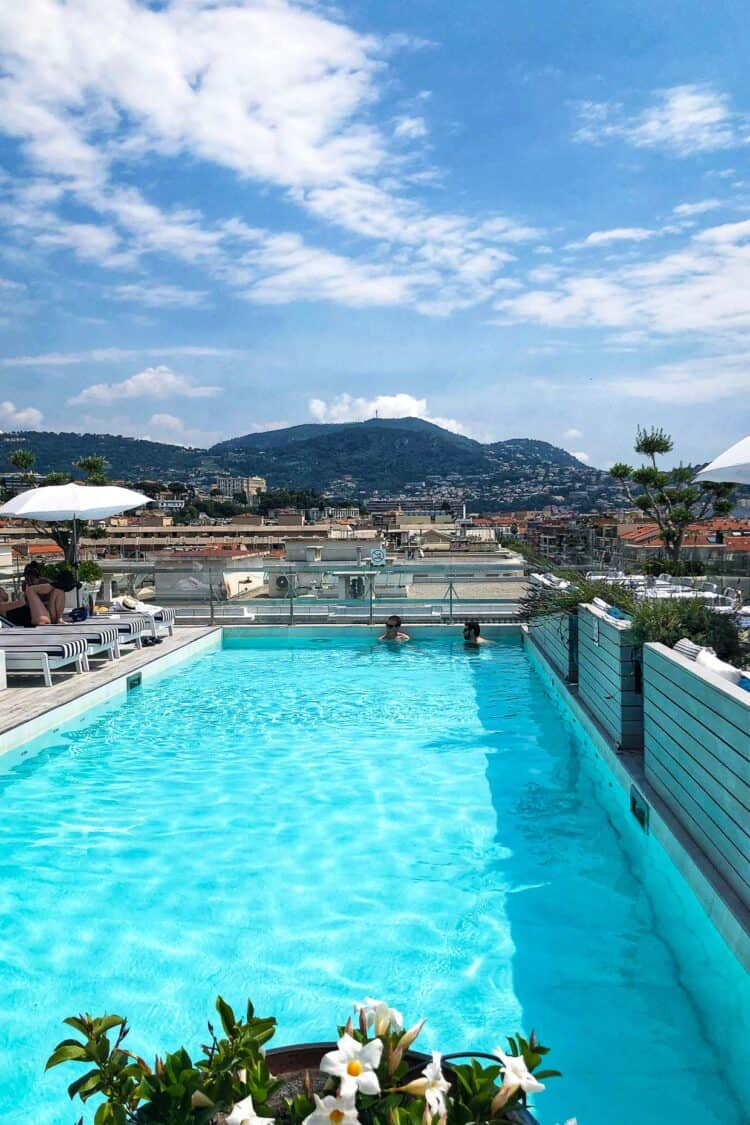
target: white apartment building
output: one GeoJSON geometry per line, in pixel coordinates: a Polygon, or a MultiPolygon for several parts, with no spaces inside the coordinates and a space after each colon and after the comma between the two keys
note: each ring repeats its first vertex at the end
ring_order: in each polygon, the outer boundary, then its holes
{"type": "Polygon", "coordinates": [[[214,487],[224,496],[231,498],[237,493],[244,493],[247,497],[249,503],[253,505],[253,500],[258,494],[267,490],[266,479],[259,476],[223,476],[216,479],[214,487]]]}

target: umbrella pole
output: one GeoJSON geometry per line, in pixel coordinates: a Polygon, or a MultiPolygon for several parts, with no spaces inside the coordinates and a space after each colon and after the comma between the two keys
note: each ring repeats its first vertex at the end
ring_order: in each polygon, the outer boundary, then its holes
{"type": "Polygon", "coordinates": [[[73,560],[72,558],[76,582],[76,604],[77,608],[80,608],[80,589],[78,583],[78,562],[77,539],[77,531],[76,518],[74,513],[73,518],[73,534],[72,538],[73,542],[73,560]]]}

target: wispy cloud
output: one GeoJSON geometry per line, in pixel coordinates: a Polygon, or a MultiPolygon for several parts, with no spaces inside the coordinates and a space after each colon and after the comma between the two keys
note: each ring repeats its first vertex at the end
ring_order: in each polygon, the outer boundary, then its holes
{"type": "Polygon", "coordinates": [[[704,335],[720,339],[750,329],[750,219],[704,229],[692,235],[682,249],[646,261],[613,265],[581,273],[569,267],[550,288],[529,290],[498,300],[495,305],[510,320],[528,320],[552,326],[593,325],[661,334],[704,335]]]}
{"type": "Polygon", "coordinates": [[[658,93],[653,103],[639,112],[630,115],[619,102],[585,102],[578,106],[579,125],[574,135],[576,141],[599,143],[615,138],[621,139],[637,148],[666,149],[683,158],[697,153],[745,145],[749,139],[746,119],[734,110],[727,94],[707,85],[687,84],[668,88],[658,93]]]}
{"type": "MultiPolygon", "coordinates": [[[[412,37],[382,39],[355,31],[325,9],[281,0],[258,0],[251,4],[148,5],[109,0],[93,37],[86,7],[30,0],[23,12],[7,4],[0,12],[0,61],[5,69],[0,91],[0,129],[17,139],[36,178],[18,187],[0,214],[17,237],[49,251],[67,246],[78,258],[109,268],[140,268],[157,254],[192,265],[259,302],[274,303],[316,298],[352,306],[408,304],[429,315],[441,315],[491,299],[491,285],[511,258],[504,246],[539,236],[530,225],[493,214],[481,219],[437,211],[409,195],[409,185],[434,172],[415,164],[409,146],[428,132],[424,116],[412,111],[377,127],[372,114],[395,49],[415,49],[412,37]],[[293,231],[260,230],[254,259],[232,239],[231,221],[208,220],[196,210],[160,208],[139,189],[116,181],[120,161],[132,165],[155,156],[209,163],[278,191],[336,231],[377,241],[377,263],[370,251],[357,258],[314,244],[294,248],[305,263],[290,266],[286,250],[276,275],[270,267],[279,253],[279,240],[300,239],[293,231]],[[69,199],[89,213],[92,221],[66,224],[59,212],[69,199]],[[42,38],[27,35],[35,20],[48,29],[42,38]]],[[[181,298],[159,282],[122,286],[119,294],[148,308],[200,304],[197,288],[181,298]]]]}
{"type": "Polygon", "coordinates": [[[592,232],[580,242],[568,244],[568,248],[591,247],[606,245],[616,242],[641,242],[656,236],[659,232],[651,229],[638,227],[624,227],[592,232]]]}
{"type": "Polygon", "coordinates": [[[750,354],[714,356],[677,363],[661,364],[647,376],[626,378],[610,381],[607,385],[609,391],[613,391],[625,396],[646,401],[688,406],[713,403],[731,398],[745,400],[750,392],[750,354]]]}
{"type": "Polygon", "coordinates": [[[0,368],[53,367],[64,367],[106,362],[119,362],[146,356],[224,357],[235,356],[241,353],[234,349],[198,346],[171,346],[167,345],[163,347],[126,349],[118,348],[104,348],[73,352],[56,352],[0,358],[0,368]]]}
{"type": "Polygon", "coordinates": [[[690,203],[685,203],[677,205],[673,209],[673,213],[681,217],[690,217],[706,213],[722,206],[722,201],[714,198],[710,198],[690,203]]]}
{"type": "Polygon", "coordinates": [[[146,282],[119,285],[113,291],[114,296],[119,300],[130,302],[152,308],[179,307],[195,308],[204,304],[208,295],[206,291],[191,290],[168,284],[153,284],[146,282]]]}
{"type": "Polygon", "coordinates": [[[426,136],[428,131],[424,118],[420,116],[403,116],[396,118],[394,124],[394,136],[398,138],[409,139],[418,139],[426,136]]]}

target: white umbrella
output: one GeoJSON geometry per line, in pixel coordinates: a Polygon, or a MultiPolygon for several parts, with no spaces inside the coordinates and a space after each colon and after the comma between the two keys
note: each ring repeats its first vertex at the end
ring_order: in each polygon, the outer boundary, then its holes
{"type": "Polygon", "coordinates": [[[693,482],[750,484],[750,435],[736,443],[716,458],[696,475],[693,482]]]}
{"type": "Polygon", "coordinates": [[[76,519],[103,519],[150,502],[151,498],[135,491],[113,486],[98,486],[71,483],[63,485],[46,486],[28,490],[16,496],[0,508],[0,515],[45,522],[46,521],[73,520],[73,555],[74,565],[77,569],[77,544],[76,519]]]}

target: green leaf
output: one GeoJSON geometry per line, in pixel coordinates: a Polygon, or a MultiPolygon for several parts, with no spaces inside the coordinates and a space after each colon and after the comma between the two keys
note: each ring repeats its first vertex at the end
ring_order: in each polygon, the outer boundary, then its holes
{"type": "Polygon", "coordinates": [[[84,1102],[87,1097],[101,1088],[102,1080],[102,1075],[100,1069],[92,1069],[69,1085],[68,1090],[68,1094],[72,1101],[78,1094],[84,1102]]]}
{"type": "Polygon", "coordinates": [[[216,1008],[221,1020],[223,1028],[228,1037],[232,1037],[237,1026],[237,1022],[232,1008],[219,996],[216,1001],[216,1008]]]}
{"type": "Polygon", "coordinates": [[[82,1061],[88,1059],[88,1052],[83,1046],[73,1041],[67,1041],[59,1045],[47,1061],[45,1068],[47,1070],[66,1061],[82,1061]]]}

